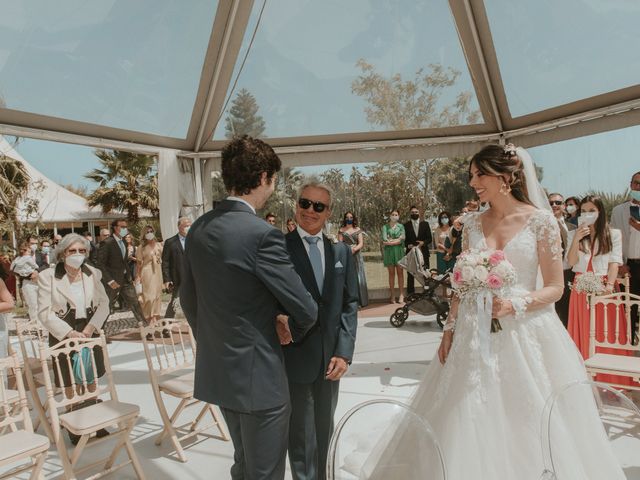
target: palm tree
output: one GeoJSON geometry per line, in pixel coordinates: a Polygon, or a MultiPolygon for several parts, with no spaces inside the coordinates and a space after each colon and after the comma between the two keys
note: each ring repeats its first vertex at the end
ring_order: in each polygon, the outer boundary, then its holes
{"type": "Polygon", "coordinates": [[[103,150],[95,150],[95,154],[100,160],[102,168],[92,170],[85,178],[95,181],[99,185],[88,197],[89,206],[101,206],[104,213],[109,213],[114,210],[120,210],[126,213],[128,221],[134,224],[138,222],[141,209],[148,209],[156,218],[159,213],[159,201],[157,179],[157,173],[155,173],[155,158],[152,156],[116,150],[111,151],[103,150]]]}
{"type": "Polygon", "coordinates": [[[29,188],[30,178],[28,173],[23,163],[19,161],[2,154],[0,154],[0,222],[9,228],[16,228],[17,205],[20,200],[24,198],[29,188]]]}

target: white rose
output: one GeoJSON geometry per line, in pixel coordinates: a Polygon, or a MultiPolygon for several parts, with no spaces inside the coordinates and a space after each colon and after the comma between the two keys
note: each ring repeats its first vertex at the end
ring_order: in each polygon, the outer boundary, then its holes
{"type": "Polygon", "coordinates": [[[509,274],[510,270],[509,266],[503,262],[503,263],[498,264],[497,266],[492,269],[492,272],[501,277],[505,277],[509,274]]]}
{"type": "Polygon", "coordinates": [[[475,278],[477,278],[480,282],[484,282],[487,278],[489,273],[486,267],[485,267],[481,265],[475,267],[474,272],[475,278]]]}
{"type": "Polygon", "coordinates": [[[475,266],[479,264],[481,259],[479,257],[477,254],[469,254],[466,259],[466,263],[471,266],[475,266]]]}
{"type": "Polygon", "coordinates": [[[464,266],[462,269],[462,278],[465,282],[469,282],[470,281],[474,278],[474,274],[475,272],[473,267],[469,266],[464,266]]]}

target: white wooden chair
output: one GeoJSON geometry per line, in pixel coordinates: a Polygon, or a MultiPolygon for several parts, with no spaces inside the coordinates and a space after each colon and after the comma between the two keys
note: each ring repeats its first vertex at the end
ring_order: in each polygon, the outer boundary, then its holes
{"type": "MultiPolygon", "coordinates": [[[[40,345],[48,343],[48,333],[44,330],[39,322],[34,322],[27,320],[16,320],[16,333],[18,340],[19,348],[19,352],[16,352],[24,365],[24,375],[31,397],[31,403],[37,415],[34,424],[34,429],[36,432],[41,424],[50,441],[54,443],[54,436],[46,413],[47,407],[47,403],[42,401],[39,393],[41,388],[44,393],[44,375],[41,370],[40,355],[40,345]]],[[[10,352],[14,349],[10,344],[10,352]]]]}
{"type": "Polygon", "coordinates": [[[0,479],[13,477],[23,472],[31,470],[30,479],[42,479],[42,469],[50,444],[49,440],[46,436],[35,434],[32,426],[20,363],[15,353],[7,357],[0,359],[0,430],[4,433],[0,434],[0,468],[20,462],[20,464],[1,474],[0,479]],[[7,388],[9,373],[14,373],[16,388],[11,390],[7,388]],[[31,460],[25,465],[24,460],[31,460]],[[21,423],[23,428],[18,428],[21,423]]]}
{"type": "MultiPolygon", "coordinates": [[[[589,358],[584,361],[587,371],[594,377],[599,373],[630,377],[636,382],[640,382],[640,358],[636,354],[629,356],[606,353],[596,353],[596,347],[602,347],[626,350],[640,353],[640,344],[634,344],[633,340],[636,332],[632,332],[631,312],[633,306],[640,307],[640,296],[628,293],[628,289],[624,292],[618,292],[602,296],[590,296],[589,358]],[[602,305],[604,323],[603,328],[605,337],[599,341],[596,337],[596,309],[597,305],[602,305]],[[610,340],[609,317],[610,305],[615,306],[615,321],[614,338],[610,340]],[[622,343],[620,339],[622,328],[619,318],[619,310],[621,306],[624,310],[624,317],[626,321],[626,341],[622,343]]],[[[610,384],[625,389],[635,389],[640,390],[640,385],[628,385],[610,384]]]]}
{"type": "Polygon", "coordinates": [[[138,478],[144,480],[144,473],[129,437],[139,415],[139,406],[132,404],[119,402],[113,380],[104,331],[99,337],[66,339],[51,347],[41,344],[40,359],[43,370],[50,420],[55,441],[64,471],[64,477],[69,480],[76,479],[78,474],[97,468],[102,464],[102,470],[89,477],[93,479],[102,477],[131,464],[138,478]],[[87,465],[79,466],[79,460],[86,446],[93,446],[110,441],[116,444],[108,456],[87,465]],[[95,356],[97,347],[102,349],[106,381],[101,386],[99,382],[95,356]],[[62,428],[80,437],[76,446],[70,453],[63,439],[62,428]],[[66,386],[62,395],[54,396],[54,383],[51,377],[52,373],[58,380],[58,384],[66,386]],[[118,454],[124,446],[130,459],[114,466],[118,454]],[[101,395],[108,395],[109,399],[78,409],[72,409],[96,399],[101,395]],[[117,428],[107,436],[99,438],[95,435],[99,430],[114,426],[117,428]],[[75,378],[72,359],[75,355],[80,365],[80,379],[75,378]],[[83,348],[87,348],[90,354],[90,362],[84,363],[82,353],[83,348]],[[50,360],[53,372],[49,372],[47,365],[50,360]],[[66,365],[69,373],[65,374],[62,365],[66,365]],[[66,409],[65,413],[58,413],[58,409],[66,409]]]}
{"type": "Polygon", "coordinates": [[[155,444],[159,446],[168,435],[181,462],[187,461],[181,442],[196,435],[203,435],[229,441],[221,420],[213,405],[194,399],[194,375],[196,344],[190,327],[184,319],[162,319],[152,326],[140,325],[140,331],[148,366],[152,390],[164,426],[162,431],[156,439],[155,444]],[[195,406],[199,407],[197,416],[183,425],[176,425],[179,417],[186,409],[195,406]],[[180,399],[179,404],[170,416],[161,394],[180,399]],[[200,423],[208,411],[212,415],[213,422],[199,427],[200,423]],[[219,435],[203,433],[213,427],[217,427],[219,435]],[[161,335],[168,330],[170,334],[167,339],[161,335]],[[146,340],[149,333],[155,340],[146,340]]]}

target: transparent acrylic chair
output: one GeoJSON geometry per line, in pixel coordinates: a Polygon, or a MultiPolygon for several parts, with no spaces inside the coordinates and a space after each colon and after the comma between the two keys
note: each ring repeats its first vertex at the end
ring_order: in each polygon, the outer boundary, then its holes
{"type": "Polygon", "coordinates": [[[432,429],[426,420],[417,414],[408,406],[397,401],[384,399],[368,401],[358,405],[347,412],[337,425],[329,446],[326,472],[328,480],[400,480],[446,480],[446,469],[443,455],[438,442],[432,429]]]}
{"type": "Polygon", "coordinates": [[[605,384],[585,380],[567,384],[548,397],[542,417],[541,441],[545,468],[541,480],[573,480],[577,478],[585,478],[584,472],[589,471],[589,478],[640,478],[640,410],[627,396],[605,384]],[[611,465],[620,467],[616,472],[618,476],[612,475],[611,465]]]}

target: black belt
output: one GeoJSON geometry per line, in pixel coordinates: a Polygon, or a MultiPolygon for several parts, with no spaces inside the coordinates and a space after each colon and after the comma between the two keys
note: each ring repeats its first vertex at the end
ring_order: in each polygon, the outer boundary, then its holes
{"type": "Polygon", "coordinates": [[[640,259],[627,259],[627,263],[630,264],[640,264],[640,259]]]}

